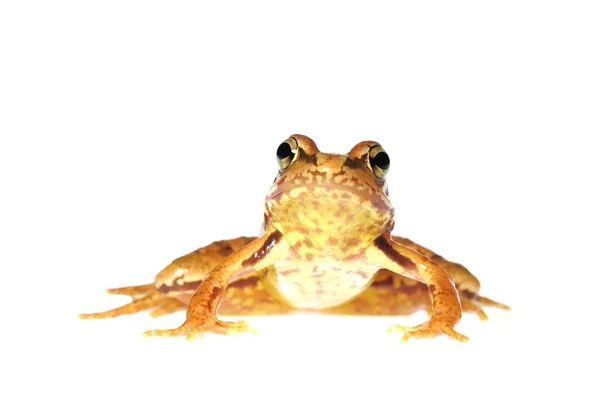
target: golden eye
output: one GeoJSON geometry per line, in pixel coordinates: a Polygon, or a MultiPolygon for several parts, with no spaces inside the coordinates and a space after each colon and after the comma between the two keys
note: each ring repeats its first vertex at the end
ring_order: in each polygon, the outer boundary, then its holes
{"type": "Polygon", "coordinates": [[[298,156],[298,146],[297,142],[295,138],[289,138],[281,143],[278,148],[276,153],[279,165],[282,170],[286,169],[298,156]]]}
{"type": "Polygon", "coordinates": [[[383,178],[386,174],[389,168],[390,164],[390,159],[386,151],[380,146],[378,145],[371,148],[369,152],[368,163],[369,166],[375,175],[379,178],[383,178]]]}

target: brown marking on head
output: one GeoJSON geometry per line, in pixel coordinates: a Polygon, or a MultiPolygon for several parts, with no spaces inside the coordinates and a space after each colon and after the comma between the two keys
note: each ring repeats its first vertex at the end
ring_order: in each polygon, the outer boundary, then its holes
{"type": "Polygon", "coordinates": [[[306,155],[304,150],[301,148],[299,148],[300,154],[300,155],[307,163],[311,164],[316,167],[318,164],[318,159],[316,154],[315,154],[308,156],[306,155]]]}
{"type": "Polygon", "coordinates": [[[335,172],[331,174],[333,178],[346,174],[345,169],[344,171],[345,162],[341,170],[337,172],[335,172]]]}
{"type": "Polygon", "coordinates": [[[402,266],[405,270],[411,273],[417,273],[416,264],[410,259],[402,255],[395,250],[389,243],[387,239],[383,236],[379,236],[374,242],[375,246],[391,260],[402,266]]]}
{"type": "Polygon", "coordinates": [[[282,237],[282,233],[280,231],[276,230],[269,235],[260,249],[258,250],[249,257],[242,261],[242,266],[246,267],[250,267],[254,265],[268,254],[268,253],[282,237]]]}
{"type": "Polygon", "coordinates": [[[352,169],[356,167],[356,160],[352,158],[348,157],[347,157],[343,165],[343,168],[347,168],[352,169]]]}
{"type": "Polygon", "coordinates": [[[294,183],[303,184],[308,184],[310,181],[309,177],[304,175],[295,175],[291,178],[294,183]]]}
{"type": "Polygon", "coordinates": [[[327,244],[334,246],[338,244],[338,240],[335,238],[330,236],[327,240],[327,244]]]}
{"type": "Polygon", "coordinates": [[[314,170],[311,170],[307,171],[307,173],[314,177],[322,177],[324,180],[328,175],[328,173],[324,171],[314,170]]]}

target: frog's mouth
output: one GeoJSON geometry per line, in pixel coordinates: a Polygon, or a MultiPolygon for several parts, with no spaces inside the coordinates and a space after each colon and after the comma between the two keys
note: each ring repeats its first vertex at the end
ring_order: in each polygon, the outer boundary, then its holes
{"type": "Polygon", "coordinates": [[[350,186],[314,183],[305,184],[285,183],[274,186],[267,196],[267,202],[278,203],[290,201],[303,203],[307,207],[319,208],[324,206],[345,207],[349,210],[355,210],[368,207],[385,214],[392,213],[393,209],[391,203],[383,191],[376,191],[371,187],[367,185],[358,185],[350,186]]]}
{"type": "Polygon", "coordinates": [[[321,250],[327,250],[325,242],[329,236],[337,239],[341,236],[352,236],[359,235],[367,241],[370,241],[380,234],[394,217],[394,211],[387,198],[382,191],[368,192],[350,187],[341,187],[328,184],[295,184],[291,186],[285,185],[274,187],[267,197],[266,205],[269,218],[276,228],[285,234],[290,231],[297,230],[314,243],[321,242],[322,246],[321,250]]]}

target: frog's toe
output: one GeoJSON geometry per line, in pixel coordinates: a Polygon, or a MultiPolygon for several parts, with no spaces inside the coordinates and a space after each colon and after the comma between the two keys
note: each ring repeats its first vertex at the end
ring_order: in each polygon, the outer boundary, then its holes
{"type": "Polygon", "coordinates": [[[211,317],[191,316],[179,327],[174,329],[154,330],[145,331],[143,335],[148,337],[152,336],[167,337],[185,336],[187,340],[193,340],[201,336],[206,332],[211,332],[221,334],[231,334],[249,331],[255,334],[255,330],[248,325],[246,321],[241,320],[236,322],[232,322],[222,321],[211,317]]]}
{"type": "Polygon", "coordinates": [[[401,342],[405,342],[412,338],[432,338],[444,334],[452,338],[461,342],[468,342],[468,337],[457,332],[450,326],[446,325],[438,325],[430,320],[420,325],[412,327],[407,327],[399,325],[393,325],[388,329],[388,333],[397,332],[403,333],[403,337],[401,338],[401,342]]]}
{"type": "Polygon", "coordinates": [[[476,314],[482,321],[486,321],[488,317],[482,307],[486,306],[506,310],[510,310],[511,308],[504,304],[497,302],[486,297],[480,296],[477,294],[466,291],[460,291],[460,297],[461,305],[463,312],[472,312],[476,314]]]}
{"type": "Polygon", "coordinates": [[[225,321],[217,320],[215,324],[219,331],[225,334],[233,334],[243,332],[249,332],[256,335],[257,333],[255,329],[248,325],[246,321],[242,320],[234,322],[229,322],[225,321]]]}
{"type": "Polygon", "coordinates": [[[483,310],[479,304],[469,299],[466,299],[461,297],[461,303],[462,311],[465,312],[472,312],[476,314],[480,319],[480,320],[484,321],[488,320],[488,317],[484,310],[483,310]]]}
{"type": "Polygon", "coordinates": [[[185,336],[189,336],[192,334],[195,336],[200,333],[190,333],[189,329],[183,325],[179,327],[174,329],[165,329],[149,330],[144,332],[143,335],[145,337],[155,337],[153,336],[162,337],[170,337],[185,336]]]}

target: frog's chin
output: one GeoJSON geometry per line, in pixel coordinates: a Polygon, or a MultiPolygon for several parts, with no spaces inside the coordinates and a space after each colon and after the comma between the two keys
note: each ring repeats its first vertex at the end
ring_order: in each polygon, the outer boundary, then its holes
{"type": "Polygon", "coordinates": [[[326,184],[293,184],[282,184],[273,187],[267,196],[267,205],[272,204],[283,203],[294,206],[312,205],[317,210],[324,205],[343,208],[347,206],[352,207],[360,206],[366,208],[371,207],[382,213],[393,213],[393,208],[386,194],[381,190],[377,191],[366,185],[350,186],[326,184]]]}
{"type": "Polygon", "coordinates": [[[284,232],[291,230],[297,230],[308,236],[333,237],[343,235],[351,237],[358,234],[362,236],[376,238],[386,227],[393,218],[394,211],[386,197],[371,195],[362,192],[358,194],[354,191],[349,189],[334,189],[330,186],[304,186],[280,192],[275,191],[272,196],[267,198],[267,208],[270,213],[270,217],[274,224],[284,232]]]}

